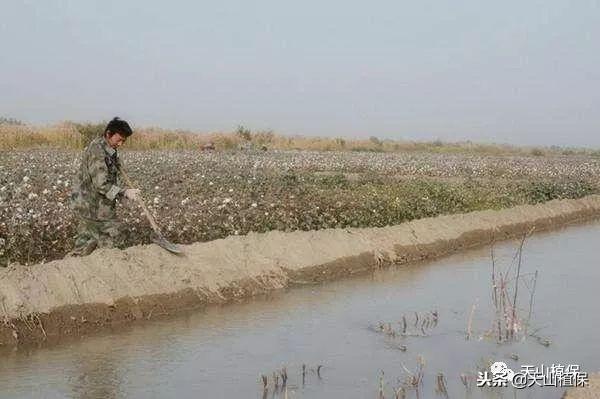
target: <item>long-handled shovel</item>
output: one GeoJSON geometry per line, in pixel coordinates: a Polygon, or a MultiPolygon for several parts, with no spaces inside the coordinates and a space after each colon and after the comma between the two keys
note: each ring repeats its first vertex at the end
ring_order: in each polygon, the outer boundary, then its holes
{"type": "MultiPolygon", "coordinates": [[[[142,198],[138,196],[136,199],[138,203],[142,208],[144,213],[156,235],[154,242],[161,247],[172,253],[179,254],[182,252],[180,248],[177,245],[170,242],[163,236],[158,226],[153,217],[149,211],[142,198]]],[[[130,188],[134,188],[134,186],[129,178],[122,168],[118,168],[121,174],[126,183],[130,188]]]]}

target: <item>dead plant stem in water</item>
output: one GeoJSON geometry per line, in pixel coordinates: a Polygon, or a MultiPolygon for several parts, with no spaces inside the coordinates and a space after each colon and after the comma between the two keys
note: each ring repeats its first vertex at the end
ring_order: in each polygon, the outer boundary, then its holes
{"type": "MultiPolygon", "coordinates": [[[[491,261],[492,265],[491,278],[492,294],[491,292],[492,303],[494,307],[494,320],[492,324],[492,331],[496,331],[492,334],[496,336],[499,343],[512,341],[517,339],[520,331],[526,331],[527,326],[530,322],[532,312],[534,291],[537,278],[537,270],[532,279],[534,288],[530,291],[529,306],[529,312],[526,319],[521,318],[518,313],[519,285],[523,282],[527,287],[527,280],[532,274],[522,273],[524,244],[528,236],[532,234],[534,230],[532,227],[522,238],[511,263],[504,272],[500,271],[497,266],[493,241],[491,248],[491,261]],[[513,273],[513,267],[516,263],[516,269],[513,273]]],[[[474,304],[468,322],[467,339],[471,338],[471,330],[472,318],[475,306],[474,304]]]]}
{"type": "Polygon", "coordinates": [[[536,269],[534,276],[533,282],[533,286],[530,292],[530,297],[529,310],[527,320],[525,324],[526,333],[529,326],[532,314],[533,304],[533,300],[537,282],[538,272],[536,269]]]}
{"type": "Polygon", "coordinates": [[[472,306],[468,321],[466,339],[469,340],[470,340],[472,335],[472,323],[475,310],[477,305],[477,300],[472,306]]]}

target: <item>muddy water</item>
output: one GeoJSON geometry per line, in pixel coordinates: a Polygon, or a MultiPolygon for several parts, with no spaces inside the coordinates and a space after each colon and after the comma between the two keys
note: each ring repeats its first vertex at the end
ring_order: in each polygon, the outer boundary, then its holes
{"type": "MultiPolygon", "coordinates": [[[[420,354],[425,361],[423,385],[419,392],[421,398],[438,397],[435,391],[435,375],[444,372],[450,398],[477,397],[559,398],[564,389],[543,388],[519,390],[508,388],[489,390],[473,387],[469,394],[460,381],[459,374],[472,372],[485,360],[502,360],[515,370],[523,364],[578,364],[585,371],[600,370],[600,359],[598,303],[600,224],[589,224],[531,237],[526,245],[523,272],[539,271],[534,303],[533,326],[541,329],[537,334],[551,341],[549,348],[532,339],[501,346],[488,339],[476,339],[490,327],[490,248],[470,251],[430,263],[387,269],[370,275],[314,286],[298,288],[239,304],[208,308],[176,319],[149,322],[129,328],[51,347],[0,353],[0,397],[15,398],[44,397],[112,398],[123,397],[141,398],[162,397],[197,398],[263,398],[259,375],[288,367],[288,398],[377,398],[382,369],[386,398],[390,398],[397,379],[407,377],[404,368],[415,369],[420,354]],[[427,336],[389,337],[373,328],[380,322],[390,322],[399,330],[401,317],[406,314],[409,332],[415,319],[414,312],[421,314],[434,309],[439,313],[439,324],[426,330],[427,336]],[[472,320],[473,340],[464,340],[467,323],[473,303],[478,303],[472,320]],[[300,372],[302,363],[308,366],[304,385],[300,372]],[[314,369],[321,364],[321,379],[314,369]],[[518,354],[518,361],[511,359],[510,354],[518,354]]],[[[506,242],[495,246],[499,264],[509,264],[517,242],[506,242]]],[[[265,397],[285,397],[271,389],[265,397]]]]}

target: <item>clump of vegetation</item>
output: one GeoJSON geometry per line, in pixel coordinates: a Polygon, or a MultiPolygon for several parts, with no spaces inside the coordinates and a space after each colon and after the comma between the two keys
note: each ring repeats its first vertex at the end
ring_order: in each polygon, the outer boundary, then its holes
{"type": "MultiPolygon", "coordinates": [[[[288,382],[289,378],[287,368],[286,366],[271,373],[261,374],[260,377],[260,382],[262,386],[263,393],[262,398],[267,399],[270,390],[272,394],[271,396],[275,398],[275,395],[283,395],[284,399],[288,397],[288,387],[295,389],[299,388],[298,384],[293,385],[288,382]]],[[[306,364],[302,364],[301,371],[301,386],[304,387],[307,383],[307,374],[315,374],[320,381],[322,378],[321,371],[323,367],[322,365],[318,365],[315,367],[307,367],[306,364]]]]}
{"type": "MultiPolygon", "coordinates": [[[[510,264],[503,267],[497,262],[493,244],[491,248],[491,295],[493,316],[490,329],[484,332],[480,338],[492,338],[498,343],[508,343],[518,341],[528,337],[534,337],[541,345],[550,346],[550,341],[539,336],[536,331],[531,331],[531,318],[533,313],[534,299],[538,275],[538,271],[528,272],[524,270],[523,259],[524,245],[527,237],[533,232],[533,228],[523,236],[510,264]]],[[[472,329],[473,314],[477,306],[473,304],[467,324],[466,338],[470,340],[473,334],[472,329]]],[[[510,358],[518,360],[518,355],[511,353],[510,358]]]]}
{"type": "MultiPolygon", "coordinates": [[[[387,322],[379,322],[374,329],[377,332],[383,333],[386,336],[391,338],[418,337],[424,337],[428,336],[431,330],[435,329],[438,325],[439,315],[437,310],[433,310],[433,311],[421,313],[415,312],[413,314],[408,316],[403,314],[401,320],[395,323],[387,322]]],[[[406,348],[407,347],[403,346],[398,348],[405,352],[406,348]]]]}
{"type": "Polygon", "coordinates": [[[252,132],[248,129],[241,125],[236,129],[236,135],[244,141],[251,141],[252,137],[252,132]]]}
{"type": "Polygon", "coordinates": [[[15,118],[6,117],[0,116],[0,125],[20,126],[23,126],[24,124],[22,121],[15,118]]]}
{"type": "Polygon", "coordinates": [[[536,156],[542,156],[544,155],[544,151],[542,149],[538,148],[535,148],[531,150],[531,155],[536,156]]]}
{"type": "Polygon", "coordinates": [[[75,123],[74,126],[77,131],[82,137],[81,144],[86,147],[94,138],[99,137],[103,135],[107,122],[102,122],[100,123],[75,123]]]}
{"type": "MultiPolygon", "coordinates": [[[[496,262],[492,246],[492,272],[491,276],[492,300],[494,308],[494,319],[492,328],[489,334],[495,337],[498,343],[515,341],[526,336],[530,324],[533,307],[533,302],[537,280],[538,272],[532,273],[525,273],[522,269],[523,248],[527,234],[522,239],[513,260],[512,264],[504,270],[498,268],[496,262]],[[529,303],[527,316],[521,314],[518,306],[519,294],[519,288],[524,289],[523,288],[527,287],[529,291],[529,303]]],[[[534,230],[532,229],[529,234],[534,230]]]]}

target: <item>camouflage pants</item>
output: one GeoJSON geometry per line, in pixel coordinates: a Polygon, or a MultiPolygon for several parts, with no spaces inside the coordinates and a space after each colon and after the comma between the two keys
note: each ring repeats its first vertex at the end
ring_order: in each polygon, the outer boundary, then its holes
{"type": "Polygon", "coordinates": [[[97,247],[104,247],[109,248],[122,246],[123,242],[123,229],[122,225],[119,221],[115,220],[98,221],[84,218],[80,218],[77,229],[77,233],[74,250],[70,254],[75,255],[84,256],[89,254],[94,251],[97,247]]]}

